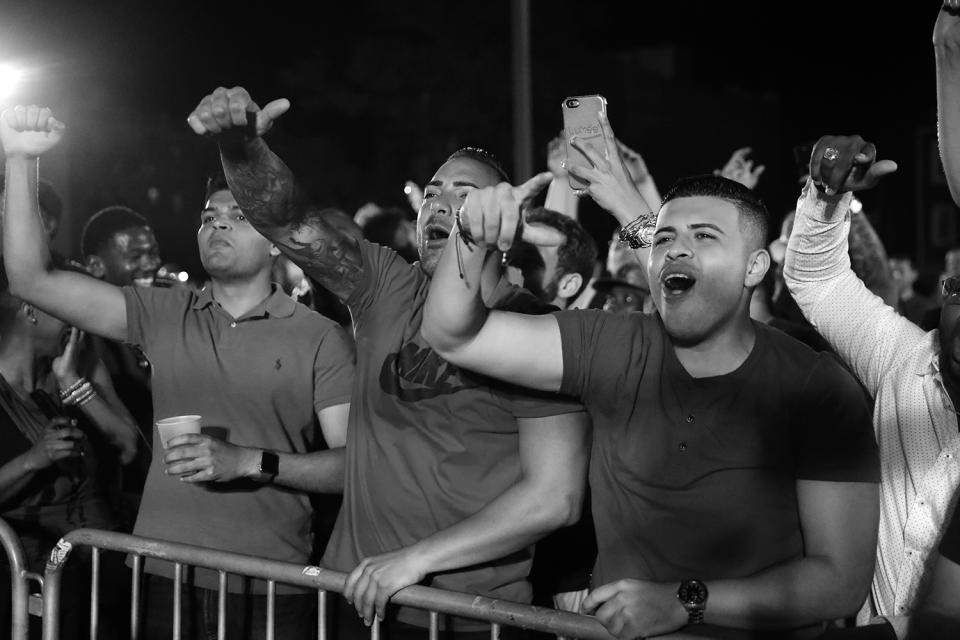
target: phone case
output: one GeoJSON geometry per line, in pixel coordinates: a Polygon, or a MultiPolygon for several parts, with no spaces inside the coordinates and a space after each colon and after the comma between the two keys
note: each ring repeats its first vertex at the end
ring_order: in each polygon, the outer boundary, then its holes
{"type": "MultiPolygon", "coordinates": [[[[570,138],[575,135],[580,146],[590,146],[606,157],[606,150],[599,115],[606,112],[606,99],[601,95],[587,95],[583,96],[569,96],[562,101],[562,109],[564,128],[564,141],[566,153],[565,165],[569,171],[570,166],[592,167],[592,163],[585,155],[570,144],[570,138]]],[[[587,187],[587,183],[568,173],[568,180],[572,189],[581,190],[587,187]]]]}

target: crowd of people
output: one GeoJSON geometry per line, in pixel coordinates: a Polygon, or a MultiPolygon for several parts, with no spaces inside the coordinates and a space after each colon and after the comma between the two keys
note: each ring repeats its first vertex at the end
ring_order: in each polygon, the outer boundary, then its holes
{"type": "MultiPolygon", "coordinates": [[[[947,261],[938,296],[917,292],[918,272],[909,255],[888,256],[855,197],[898,169],[858,135],[823,135],[812,148],[800,197],[779,228],[754,190],[764,171],[743,147],[713,173],[682,178],[662,194],[641,155],[621,142],[601,113],[602,142],[560,137],[548,144],[545,172],[516,185],[490,152],[469,146],[452,152],[423,186],[407,184],[411,209],[365,206],[354,215],[313,200],[266,140],[271,127],[292,105],[284,98],[260,106],[242,87],[215,89],[187,116],[188,126],[218,144],[222,169],[207,179],[196,239],[207,281],[197,287],[163,276],[161,250],[147,218],[122,205],[99,210],[84,224],[78,260],[50,251],[63,207],[53,186],[39,178],[41,158],[70,133],[49,107],[19,105],[0,114],[0,136],[5,158],[0,295],[0,515],[20,534],[35,572],[59,537],[75,527],[94,527],[341,571],[348,577],[330,619],[339,640],[367,637],[375,617],[388,640],[425,636],[428,614],[389,603],[398,590],[418,584],[592,615],[618,640],[677,633],[714,638],[960,638],[960,462],[960,272],[947,261]],[[613,217],[617,226],[605,252],[578,220],[585,202],[613,217]],[[201,415],[202,431],[161,440],[154,420],[188,414],[201,415]],[[590,163],[565,164],[566,147],[590,163]]],[[[142,639],[171,637],[177,601],[182,638],[209,638],[218,626],[218,572],[194,568],[177,598],[172,565],[148,559],[142,586],[142,639]]],[[[940,152],[952,195],[960,205],[960,1],[947,1],[934,24],[940,152]]],[[[263,637],[267,620],[266,583],[231,575],[227,582],[227,638],[263,637]]],[[[314,594],[280,584],[274,610],[276,638],[309,638],[316,626],[314,594]]],[[[129,571],[121,557],[100,567],[108,609],[101,638],[128,634],[129,571]]],[[[89,560],[81,557],[67,576],[61,630],[67,638],[84,634],[89,560]]],[[[443,615],[440,634],[461,640],[490,637],[484,622],[443,615]]],[[[9,616],[10,594],[0,591],[0,616],[9,616]]]]}

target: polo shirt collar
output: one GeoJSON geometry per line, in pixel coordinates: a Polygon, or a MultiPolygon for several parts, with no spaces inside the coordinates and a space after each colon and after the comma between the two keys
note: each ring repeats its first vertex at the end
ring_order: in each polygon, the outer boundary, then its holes
{"type": "MultiPolygon", "coordinates": [[[[293,316],[296,306],[296,302],[283,292],[282,288],[275,283],[271,287],[271,294],[262,302],[253,308],[242,317],[247,318],[268,316],[281,318],[293,316]]],[[[212,287],[208,285],[198,292],[192,308],[197,311],[217,303],[212,294],[212,287]]]]}

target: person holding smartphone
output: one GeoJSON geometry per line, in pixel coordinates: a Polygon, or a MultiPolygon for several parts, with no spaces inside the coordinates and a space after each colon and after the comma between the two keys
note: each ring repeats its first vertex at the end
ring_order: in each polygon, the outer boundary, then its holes
{"type": "MultiPolygon", "coordinates": [[[[623,220],[624,240],[638,247],[652,239],[646,271],[657,314],[615,314],[597,311],[563,311],[547,316],[525,316],[487,308],[478,292],[479,276],[488,251],[519,238],[534,243],[552,242],[550,230],[524,221],[521,204],[529,194],[529,186],[500,185],[469,194],[460,214],[463,232],[451,236],[432,282],[425,309],[423,336],[444,358],[465,369],[544,391],[568,393],[582,400],[594,423],[589,479],[599,553],[582,611],[594,615],[620,640],[660,635],[684,628],[708,637],[813,637],[826,621],[853,615],[866,597],[873,568],[877,525],[879,468],[868,400],[854,378],[831,358],[749,318],[750,297],[771,262],[765,248],[767,210],[749,188],[712,174],[683,179],[667,192],[652,228],[649,210],[633,209],[634,221],[623,220]]],[[[615,148],[606,152],[584,148],[594,167],[580,173],[610,173],[615,148]]],[[[612,130],[604,118],[605,144],[615,144],[612,130]]]]}

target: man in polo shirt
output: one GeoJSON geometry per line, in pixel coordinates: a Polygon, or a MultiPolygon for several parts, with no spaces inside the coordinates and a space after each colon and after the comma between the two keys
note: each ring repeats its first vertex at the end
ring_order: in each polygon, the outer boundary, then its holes
{"type": "MultiPolygon", "coordinates": [[[[0,136],[6,155],[7,190],[4,223],[4,254],[12,292],[83,330],[140,345],[154,364],[152,388],[156,416],[201,414],[204,434],[179,436],[162,445],[155,436],[152,460],[134,532],[139,535],[216,548],[284,561],[307,564],[311,550],[310,505],[306,492],[341,491],[349,391],[352,384],[353,360],[350,342],[340,327],[290,300],[269,281],[275,248],[251,227],[228,190],[212,192],[201,214],[198,242],[202,262],[212,280],[205,290],[117,287],[85,275],[52,269],[37,211],[35,178],[39,156],[58,142],[64,128],[46,109],[32,107],[8,109],[0,117],[0,136]]],[[[228,637],[263,637],[265,603],[262,584],[245,585],[239,578],[228,581],[228,637]]],[[[205,637],[216,625],[217,573],[197,569],[183,603],[184,637],[205,637]]],[[[173,567],[167,563],[146,562],[146,637],[170,637],[173,567]]],[[[313,597],[305,593],[277,597],[277,638],[302,638],[311,630],[313,597]]]]}
{"type": "MultiPolygon", "coordinates": [[[[515,601],[529,601],[530,545],[549,531],[577,521],[584,488],[589,429],[581,406],[552,396],[542,398],[458,369],[439,358],[419,336],[423,305],[430,278],[454,222],[453,210],[472,189],[502,181],[503,170],[487,153],[471,148],[454,153],[427,184],[417,223],[419,263],[411,266],[392,250],[347,236],[328,222],[315,205],[303,197],[289,168],[269,149],[261,136],[290,105],[286,100],[275,101],[260,110],[243,88],[218,89],[202,100],[187,120],[197,134],[216,134],[230,187],[252,222],[311,276],[346,302],[354,319],[358,364],[350,421],[344,500],[323,564],[349,573],[344,593],[356,611],[342,607],[339,637],[368,637],[356,614],[371,624],[375,613],[383,619],[387,599],[400,588],[417,583],[515,601]]],[[[499,277],[499,256],[487,282],[491,304],[543,310],[543,304],[499,277]]],[[[428,620],[424,612],[390,610],[387,633],[424,635],[428,620]]],[[[489,637],[488,626],[471,620],[440,620],[445,631],[489,637]]]]}
{"type": "MultiPolygon", "coordinates": [[[[877,525],[878,464],[867,399],[854,379],[834,360],[748,318],[750,294],[767,269],[765,207],[746,187],[721,177],[705,176],[681,181],[664,197],[646,270],[658,315],[565,311],[547,316],[525,316],[485,308],[477,284],[488,247],[510,245],[522,220],[519,204],[530,194],[527,186],[500,185],[470,193],[460,215],[468,235],[452,234],[432,282],[423,325],[424,338],[447,359],[465,368],[526,386],[579,396],[594,421],[590,483],[599,550],[591,591],[582,605],[621,640],[660,635],[691,625],[690,631],[724,639],[768,629],[778,637],[809,637],[823,621],[851,615],[865,599],[872,571],[877,525]]],[[[531,242],[550,242],[552,230],[524,224],[522,237],[531,242]]]]}

